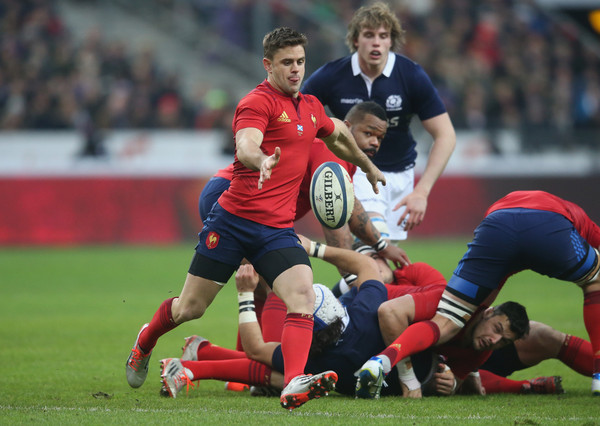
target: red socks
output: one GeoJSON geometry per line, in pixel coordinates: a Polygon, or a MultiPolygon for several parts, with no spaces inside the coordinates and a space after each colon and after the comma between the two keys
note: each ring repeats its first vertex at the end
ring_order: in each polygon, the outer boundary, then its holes
{"type": "Polygon", "coordinates": [[[572,369],[581,374],[591,378],[593,362],[592,349],[591,343],[576,336],[566,335],[565,339],[558,354],[557,358],[572,369]]]}
{"type": "Polygon", "coordinates": [[[423,321],[411,325],[389,346],[381,353],[389,358],[391,363],[391,368],[401,360],[411,355],[422,351],[434,345],[440,339],[440,331],[438,325],[432,321],[423,321]]]}
{"type": "Polygon", "coordinates": [[[200,361],[182,361],[183,367],[189,369],[193,375],[193,380],[208,379],[245,383],[250,385],[261,386],[270,386],[271,368],[261,363],[245,358],[241,359],[200,361]]]}
{"type": "Polygon", "coordinates": [[[516,380],[512,380],[495,374],[485,370],[479,370],[482,386],[485,388],[486,394],[499,393],[510,393],[517,394],[521,393],[522,385],[528,383],[527,379],[520,381],[516,380]]]}
{"type": "Polygon", "coordinates": [[[176,298],[171,298],[162,302],[148,326],[140,335],[138,342],[138,344],[143,351],[147,354],[154,348],[159,337],[177,327],[179,325],[174,323],[172,316],[171,309],[172,301],[176,298]]]}
{"type": "Polygon", "coordinates": [[[284,386],[288,384],[294,377],[304,374],[304,370],[312,340],[312,335],[314,322],[312,314],[288,313],[285,319],[281,341],[281,348],[284,361],[285,370],[284,375],[284,386]]]}
{"type": "Polygon", "coordinates": [[[593,292],[584,294],[584,303],[583,310],[584,322],[591,344],[593,360],[592,373],[600,373],[600,291],[595,291],[593,292]]]}
{"type": "Polygon", "coordinates": [[[206,341],[201,343],[198,348],[197,355],[198,360],[225,360],[246,358],[245,352],[224,348],[206,341]]]}
{"type": "Polygon", "coordinates": [[[282,336],[283,326],[287,313],[287,307],[283,301],[283,300],[276,296],[274,292],[270,292],[265,302],[262,315],[262,324],[261,324],[263,339],[266,342],[280,342],[282,336]]]}

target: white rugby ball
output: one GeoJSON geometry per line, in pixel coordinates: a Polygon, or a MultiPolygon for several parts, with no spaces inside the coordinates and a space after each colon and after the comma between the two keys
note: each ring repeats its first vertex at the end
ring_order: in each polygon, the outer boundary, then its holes
{"type": "Polygon", "coordinates": [[[320,223],[330,228],[335,229],[340,228],[349,221],[354,205],[354,196],[353,185],[346,169],[336,162],[325,162],[316,169],[312,177],[310,188],[310,200],[312,209],[316,217],[320,223]]]}

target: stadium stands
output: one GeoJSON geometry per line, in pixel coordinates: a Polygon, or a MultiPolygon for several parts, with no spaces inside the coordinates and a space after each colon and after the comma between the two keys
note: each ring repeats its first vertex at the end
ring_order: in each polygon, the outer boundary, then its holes
{"type": "MultiPolygon", "coordinates": [[[[484,130],[492,135],[492,149],[497,150],[493,135],[507,129],[520,132],[523,152],[553,150],[596,149],[598,145],[594,139],[600,125],[600,49],[594,40],[581,37],[583,29],[541,9],[533,1],[487,0],[431,0],[424,2],[391,2],[407,31],[406,54],[425,68],[440,91],[458,130],[484,130]]],[[[90,126],[103,129],[139,128],[182,129],[229,128],[232,106],[238,95],[219,81],[193,92],[183,88],[182,75],[163,69],[157,56],[162,53],[151,49],[135,50],[126,41],[107,40],[101,32],[89,31],[84,39],[73,36],[53,0],[0,0],[0,35],[2,50],[0,57],[0,129],[61,129],[90,126]]],[[[255,56],[266,26],[289,25],[306,32],[310,39],[308,73],[322,63],[346,53],[343,41],[345,26],[353,12],[362,2],[355,0],[333,2],[311,1],[294,2],[290,1],[224,0],[217,2],[194,0],[152,0],[158,12],[154,19],[170,20],[172,26],[184,15],[196,19],[196,28],[187,28],[188,36],[212,34],[221,38],[217,50],[212,43],[205,43],[207,67],[231,61],[230,47],[255,56]]],[[[117,9],[137,3],[112,0],[117,9]]],[[[253,73],[245,83],[250,90],[257,82],[253,73]]]]}

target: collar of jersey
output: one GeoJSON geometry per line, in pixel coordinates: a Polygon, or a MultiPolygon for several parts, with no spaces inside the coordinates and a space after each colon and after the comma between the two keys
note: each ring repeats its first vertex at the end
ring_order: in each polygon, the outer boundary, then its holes
{"type": "MultiPolygon", "coordinates": [[[[390,77],[392,71],[394,66],[396,57],[393,52],[388,52],[388,57],[385,68],[382,73],[385,77],[390,77]]],[[[354,77],[360,74],[366,77],[366,76],[361,70],[359,64],[358,58],[358,54],[356,51],[351,57],[351,64],[354,77]]]]}
{"type": "Polygon", "coordinates": [[[290,99],[293,101],[299,102],[303,99],[303,95],[300,91],[297,98],[292,98],[294,97],[285,94],[276,89],[271,85],[267,79],[266,78],[263,82],[265,86],[269,91],[281,97],[285,98],[290,99]]]}

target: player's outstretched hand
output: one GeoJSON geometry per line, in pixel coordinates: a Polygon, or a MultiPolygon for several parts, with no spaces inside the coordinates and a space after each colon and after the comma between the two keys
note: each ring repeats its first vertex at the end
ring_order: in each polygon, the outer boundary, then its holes
{"type": "Polygon", "coordinates": [[[386,185],[386,181],[385,177],[381,171],[376,167],[374,166],[372,169],[367,172],[366,173],[366,177],[371,184],[375,193],[378,194],[379,192],[378,185],[377,187],[378,182],[381,182],[384,186],[386,185]]]}
{"type": "Polygon", "coordinates": [[[280,147],[276,147],[274,153],[270,156],[264,159],[261,164],[260,171],[260,176],[258,184],[258,190],[262,189],[262,187],[265,181],[270,180],[271,176],[272,169],[277,165],[280,159],[281,153],[280,147]]]}
{"type": "Polygon", "coordinates": [[[258,284],[259,280],[259,276],[251,264],[242,264],[238,269],[235,276],[236,288],[238,292],[254,292],[258,284]]]}
{"type": "Polygon", "coordinates": [[[425,214],[427,206],[427,196],[418,192],[414,191],[412,193],[404,197],[393,209],[395,211],[404,206],[406,207],[398,222],[398,226],[403,226],[404,230],[409,231],[421,224],[425,214]]]}
{"type": "Polygon", "coordinates": [[[412,264],[408,256],[404,250],[394,244],[389,243],[387,247],[379,252],[379,255],[392,262],[397,268],[401,268],[412,264]]]}

